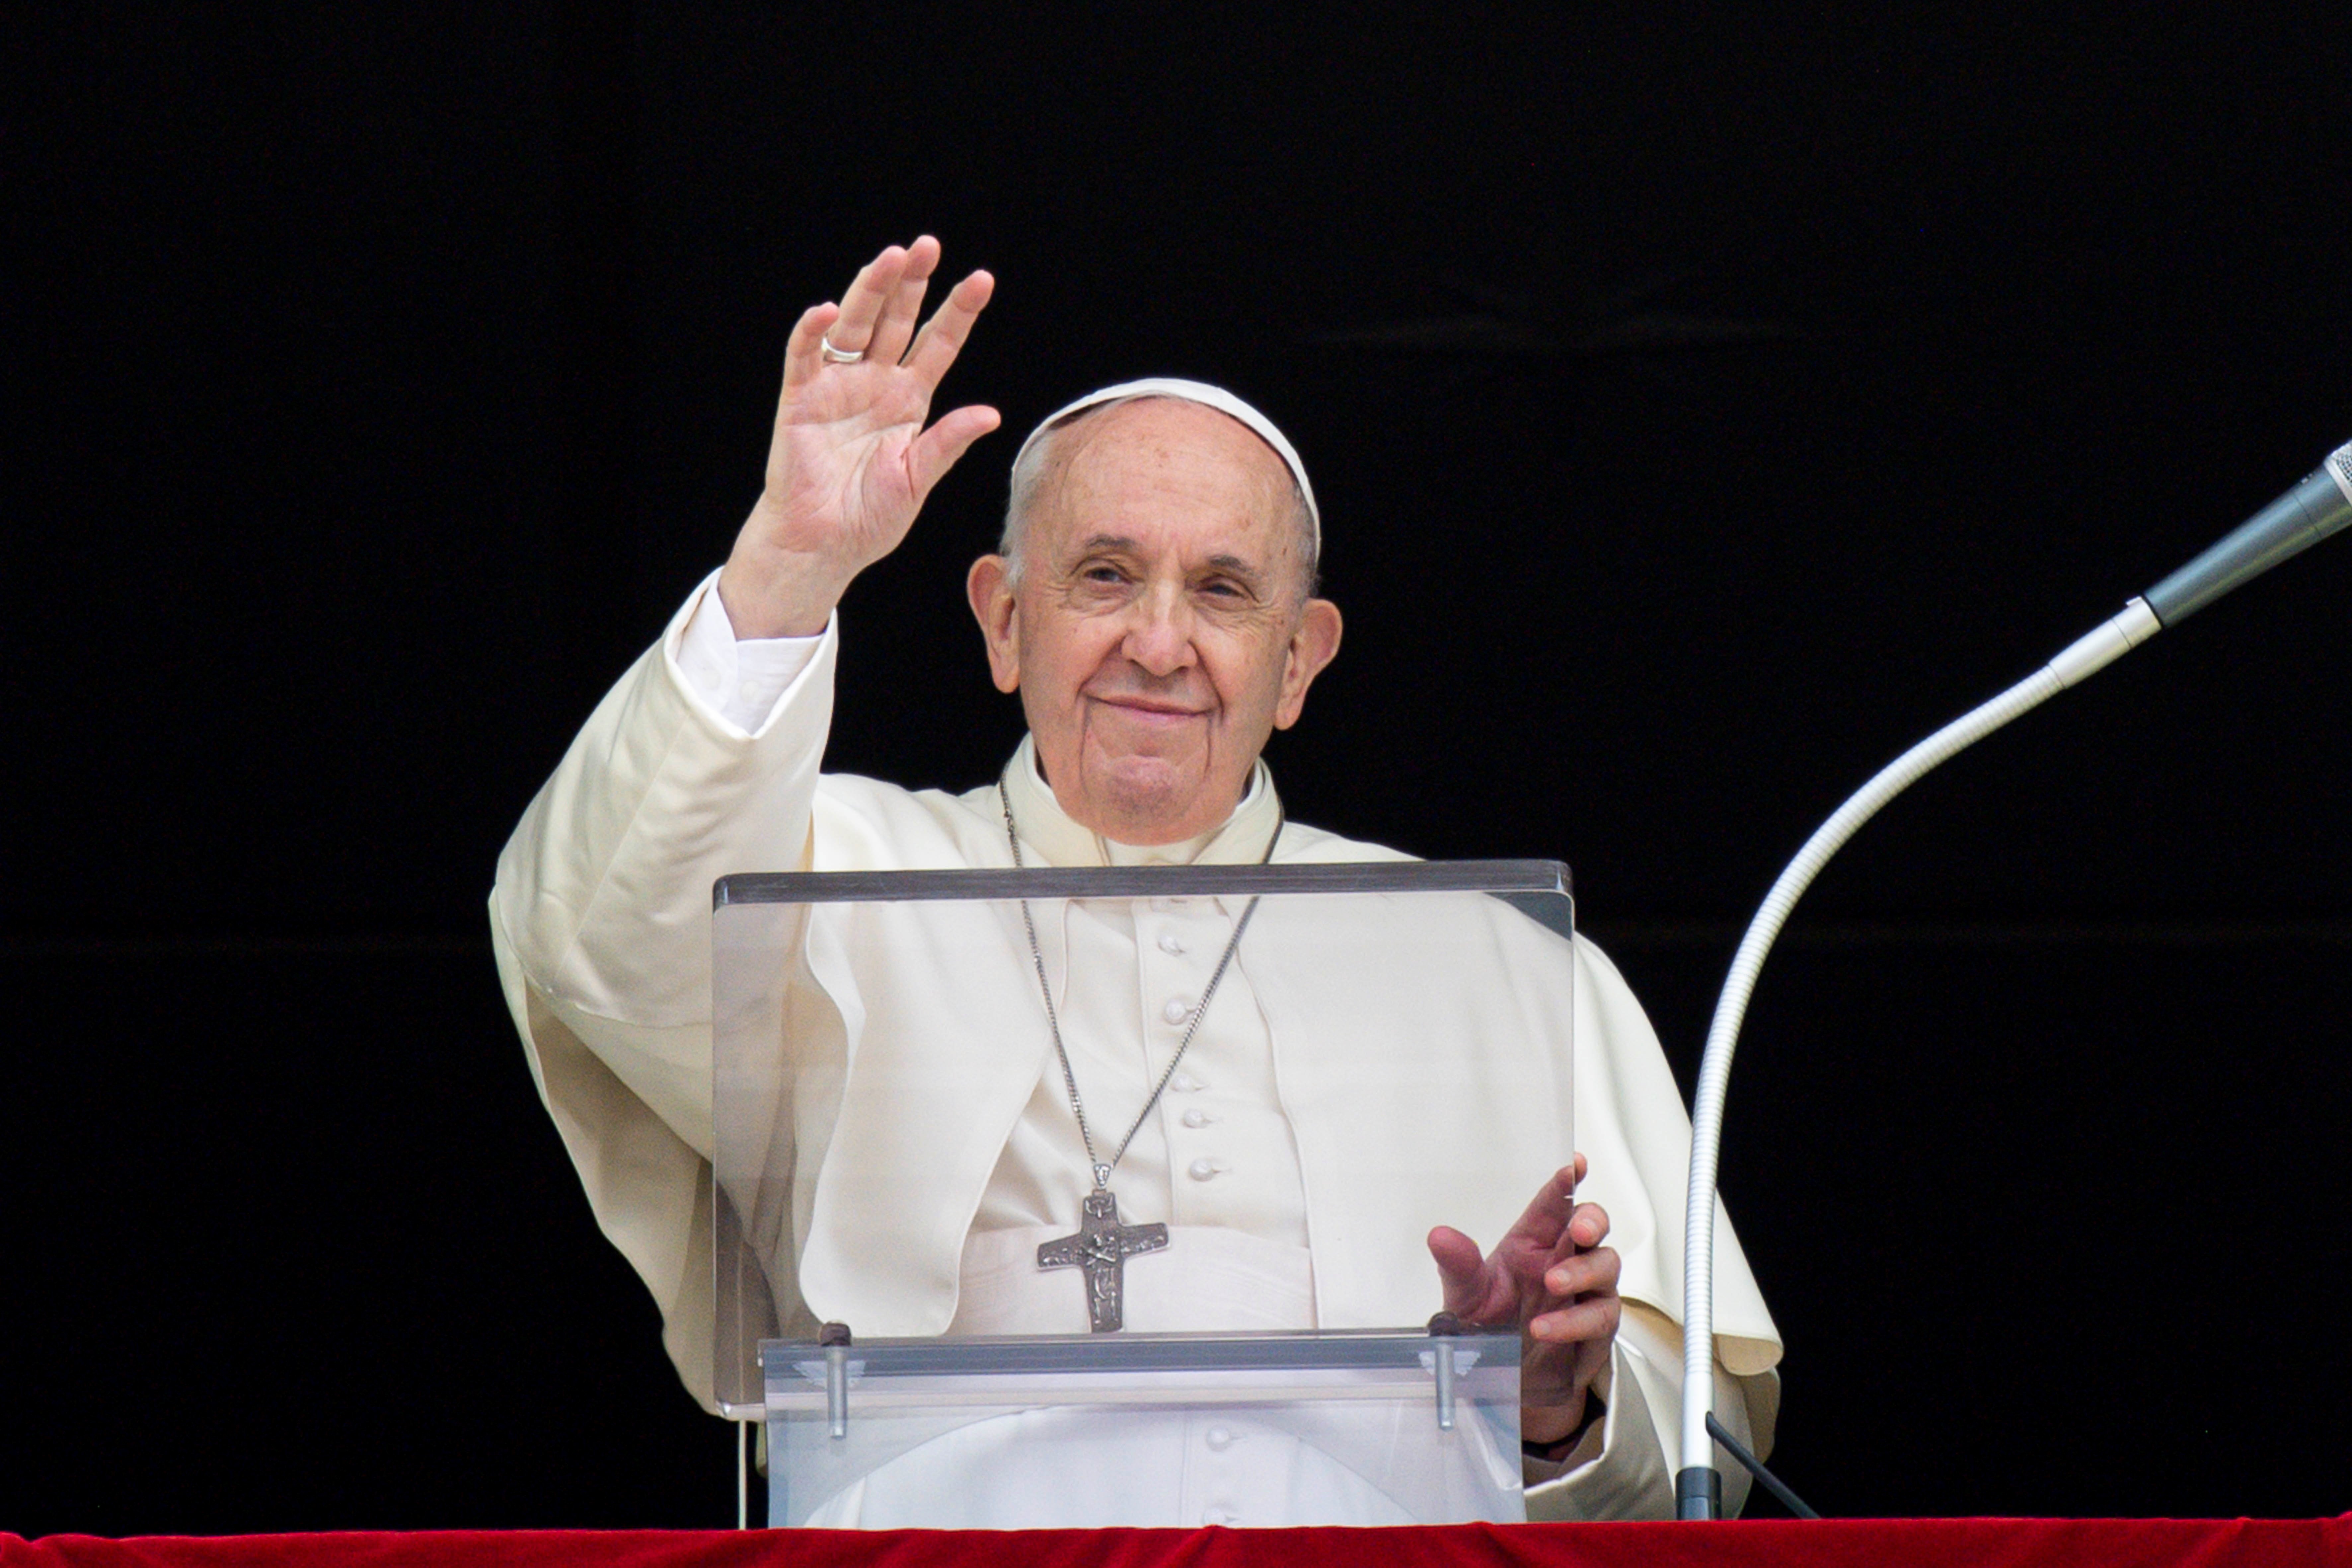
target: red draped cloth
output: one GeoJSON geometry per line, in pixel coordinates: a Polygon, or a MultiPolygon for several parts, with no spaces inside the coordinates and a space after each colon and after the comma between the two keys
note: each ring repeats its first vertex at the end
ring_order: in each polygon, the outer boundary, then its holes
{"type": "Polygon", "coordinates": [[[321,1568],[331,1563],[382,1568],[2012,1568],[2097,1563],[2102,1568],[2240,1568],[2274,1564],[2352,1568],[2352,1515],[2324,1521],[1836,1521],[1280,1530],[960,1531],[469,1531],[107,1539],[58,1534],[31,1542],[0,1533],[0,1568],[321,1568]]]}

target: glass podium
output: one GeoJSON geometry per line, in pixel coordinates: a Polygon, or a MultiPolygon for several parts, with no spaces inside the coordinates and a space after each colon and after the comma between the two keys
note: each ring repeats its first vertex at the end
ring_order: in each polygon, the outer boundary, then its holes
{"type": "Polygon", "coordinates": [[[991,1528],[1444,1522],[1520,1520],[1519,1338],[1447,1321],[1427,1235],[1448,1225],[1491,1248],[1573,1150],[1574,921],[1567,868],[1551,861],[734,875],[714,889],[713,1398],[723,1415],[765,1426],[772,1525],[991,1528]],[[1073,1079],[1096,1145],[1090,1159],[1071,1107],[1073,1079]],[[1103,1194],[1093,1176],[1133,1128],[1103,1194]]]}
{"type": "Polygon", "coordinates": [[[1198,1524],[1353,1525],[1521,1520],[1517,1333],[1328,1332],[899,1340],[832,1344],[770,1341],[764,1344],[770,1522],[819,1527],[919,1521],[935,1528],[1145,1528],[1198,1524]]]}

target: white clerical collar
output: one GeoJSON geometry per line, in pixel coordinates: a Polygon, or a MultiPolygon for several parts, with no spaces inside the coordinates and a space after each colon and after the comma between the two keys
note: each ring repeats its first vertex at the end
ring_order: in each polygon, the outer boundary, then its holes
{"type": "Polygon", "coordinates": [[[1262,860],[1282,820],[1278,800],[1263,758],[1256,762],[1242,800],[1223,825],[1199,837],[1178,843],[1139,847],[1112,841],[1076,822],[1064,811],[1037,765],[1033,739],[1025,736],[1003,777],[1021,840],[1045,863],[1060,867],[1130,866],[1162,864],[1255,864],[1262,860]]]}

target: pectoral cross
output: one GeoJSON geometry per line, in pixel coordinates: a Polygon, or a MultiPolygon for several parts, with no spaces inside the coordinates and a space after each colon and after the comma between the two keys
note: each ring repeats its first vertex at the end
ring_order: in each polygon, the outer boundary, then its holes
{"type": "Polygon", "coordinates": [[[1119,1223],[1114,1194],[1100,1186],[1085,1196],[1079,1232],[1041,1245],[1037,1254],[1040,1270],[1076,1266],[1084,1271],[1092,1331],[1116,1331],[1122,1327],[1123,1262],[1128,1256],[1163,1249],[1169,1246],[1169,1229],[1164,1223],[1129,1226],[1119,1223]]]}

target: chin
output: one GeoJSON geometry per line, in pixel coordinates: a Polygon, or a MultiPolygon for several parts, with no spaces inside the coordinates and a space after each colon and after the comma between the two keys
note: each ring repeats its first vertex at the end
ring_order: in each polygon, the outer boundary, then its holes
{"type": "Polygon", "coordinates": [[[1118,826],[1106,830],[1125,843],[1171,842],[1202,831],[1203,826],[1188,826],[1185,820],[1198,812],[1205,780],[1203,770],[1159,758],[1126,758],[1097,772],[1094,795],[1118,826]]]}

